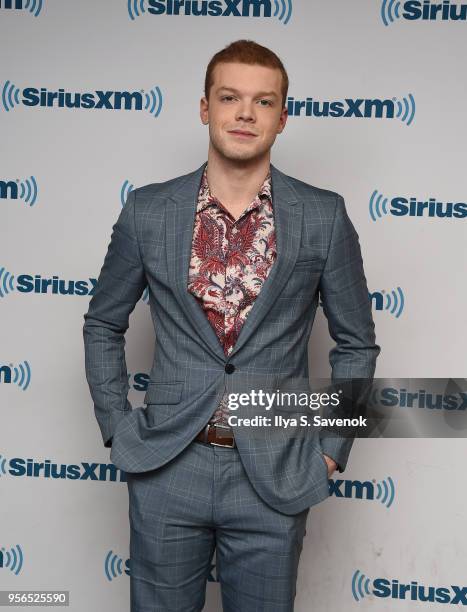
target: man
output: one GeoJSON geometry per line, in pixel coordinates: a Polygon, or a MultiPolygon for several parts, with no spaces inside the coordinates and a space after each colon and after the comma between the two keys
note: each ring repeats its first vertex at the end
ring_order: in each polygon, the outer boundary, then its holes
{"type": "Polygon", "coordinates": [[[335,346],[330,354],[333,378],[373,378],[378,351],[358,239],[341,196],[285,175],[270,163],[271,146],[286,125],[288,77],[281,61],[272,51],[252,41],[236,41],[215,55],[209,63],[199,112],[210,138],[207,163],[187,175],[132,191],[113,229],[112,238],[84,324],[86,373],[105,447],[110,447],[113,464],[127,472],[130,517],[131,603],[133,612],[202,611],[214,549],[224,612],[284,612],[293,610],[298,565],[309,508],[329,496],[328,478],[336,468],[344,471],[353,440],[321,432],[294,438],[267,430],[259,436],[230,424],[229,393],[247,388],[308,390],[308,342],[320,294],[335,346]],[[157,339],[144,406],[132,410],[127,398],[128,386],[124,347],[129,316],[148,284],[151,314],[157,339]]]}

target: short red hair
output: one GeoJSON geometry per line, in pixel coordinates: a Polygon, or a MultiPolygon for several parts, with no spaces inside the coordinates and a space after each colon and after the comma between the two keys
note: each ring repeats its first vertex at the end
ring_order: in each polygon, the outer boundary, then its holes
{"type": "Polygon", "coordinates": [[[242,39],[231,43],[212,57],[208,65],[206,70],[204,90],[206,99],[209,100],[209,93],[214,81],[213,72],[216,65],[220,63],[231,63],[233,62],[251,65],[258,65],[271,68],[279,69],[282,75],[282,84],[281,88],[282,98],[282,107],[286,106],[287,94],[289,85],[289,81],[287,73],[283,64],[279,57],[271,50],[251,40],[242,39]]]}

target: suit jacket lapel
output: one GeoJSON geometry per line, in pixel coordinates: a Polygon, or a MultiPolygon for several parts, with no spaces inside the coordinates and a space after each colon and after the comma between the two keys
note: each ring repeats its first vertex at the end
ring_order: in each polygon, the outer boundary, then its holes
{"type": "Polygon", "coordinates": [[[271,164],[271,176],[273,209],[276,238],[276,259],[241,329],[236,342],[230,354],[229,358],[233,357],[237,351],[241,349],[259,325],[272,306],[292,273],[298,253],[301,239],[303,211],[302,203],[298,201],[295,192],[289,185],[284,174],[271,164]]]}
{"type": "Polygon", "coordinates": [[[225,354],[213,328],[197,300],[187,289],[189,268],[198,194],[202,176],[207,161],[201,167],[186,176],[182,185],[171,197],[173,208],[169,205],[166,216],[166,244],[169,274],[172,280],[175,292],[181,306],[194,328],[210,351],[221,360],[225,362],[225,354]]]}
{"type": "MultiPolygon", "coordinates": [[[[170,204],[166,215],[166,243],[169,272],[173,281],[174,290],[184,311],[202,340],[212,353],[224,362],[227,358],[213,328],[197,300],[187,289],[189,267],[198,194],[202,176],[207,161],[200,168],[184,177],[181,187],[170,196],[174,206],[172,211],[170,204]]],[[[284,174],[271,164],[271,179],[277,254],[276,259],[248,315],[230,355],[229,359],[242,347],[258,326],[276,299],[292,272],[298,253],[301,237],[303,212],[302,203],[297,200],[295,192],[289,185],[284,174]]]]}

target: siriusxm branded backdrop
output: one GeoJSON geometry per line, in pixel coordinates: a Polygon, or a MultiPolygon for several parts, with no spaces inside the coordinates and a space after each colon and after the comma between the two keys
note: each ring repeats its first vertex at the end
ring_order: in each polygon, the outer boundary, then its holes
{"type": "MultiPolygon", "coordinates": [[[[382,348],[376,375],[380,377],[465,377],[466,234],[467,198],[465,142],[467,138],[465,59],[467,51],[467,4],[452,2],[373,0],[81,0],[0,0],[0,110],[2,153],[0,169],[0,303],[1,329],[0,360],[0,590],[69,590],[72,611],[129,610],[128,498],[124,475],[109,463],[109,450],[103,447],[84,373],[83,319],[110,240],[111,229],[130,189],[152,182],[160,182],[196,169],[207,157],[208,133],[198,115],[206,64],[215,52],[237,38],[251,38],[277,51],[290,75],[288,126],[274,144],[272,161],[279,169],[306,182],[341,193],[360,237],[378,341],[382,348]]],[[[466,551],[467,494],[462,480],[466,446],[461,439],[356,440],[346,472],[330,479],[331,497],[310,512],[299,574],[296,611],[325,612],[360,609],[377,611],[441,609],[445,603],[467,606],[466,551]]],[[[145,294],[131,316],[126,348],[132,405],[141,406],[151,364],[154,336],[145,294]]],[[[310,372],[317,377],[329,374],[328,352],[333,344],[320,308],[310,342],[310,372]]],[[[207,592],[206,611],[221,609],[214,564],[207,592]]]]}

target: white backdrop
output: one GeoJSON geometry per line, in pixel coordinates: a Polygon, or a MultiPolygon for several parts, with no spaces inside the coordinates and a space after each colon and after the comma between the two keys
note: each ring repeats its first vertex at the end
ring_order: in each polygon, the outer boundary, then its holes
{"type": "MultiPolygon", "coordinates": [[[[82,327],[93,279],[97,279],[122,202],[122,191],[196,170],[207,157],[208,133],[198,118],[206,65],[213,54],[235,39],[250,38],[273,49],[282,58],[290,77],[289,96],[297,101],[342,102],[342,108],[365,110],[366,100],[387,101],[379,118],[375,108],[365,116],[315,117],[291,112],[286,128],[274,144],[272,161],[279,169],[306,182],[341,193],[359,235],[381,353],[377,365],[377,377],[465,377],[466,237],[466,82],[467,22],[437,13],[433,19],[413,18],[423,3],[374,0],[279,0],[254,4],[235,0],[231,15],[193,17],[186,7],[203,4],[187,0],[179,15],[149,13],[171,2],[144,0],[61,0],[0,1],[0,112],[2,151],[0,178],[0,299],[1,319],[0,370],[0,589],[69,589],[72,612],[129,611],[129,537],[127,488],[118,470],[106,470],[110,450],[103,447],[85,377],[82,327]],[[37,103],[41,88],[46,92],[93,93],[102,92],[142,92],[143,110],[92,108],[70,108],[37,103]],[[394,215],[393,198],[459,203],[457,216],[394,215]],[[72,290],[66,295],[43,286],[54,277],[72,290]],[[52,464],[65,478],[52,478],[47,471],[52,464]],[[93,478],[83,464],[94,464],[93,478]]],[[[329,499],[311,509],[300,567],[296,612],[366,609],[379,611],[437,609],[444,604],[406,600],[397,591],[388,594],[376,585],[407,584],[446,588],[450,600],[465,586],[467,496],[461,479],[466,450],[463,439],[356,440],[348,466],[329,499]],[[389,500],[377,499],[377,485],[392,487],[389,500]]],[[[142,299],[130,318],[126,352],[133,407],[141,405],[152,357],[154,334],[146,302],[142,299]]],[[[316,377],[329,375],[328,352],[332,345],[323,313],[319,308],[310,342],[310,373],[316,377]]],[[[208,583],[206,611],[220,610],[218,583],[208,583]]],[[[209,3],[228,11],[228,0],[209,3]]],[[[453,17],[460,4],[450,3],[453,17]]],[[[467,605],[460,594],[457,606],[467,605]]]]}

